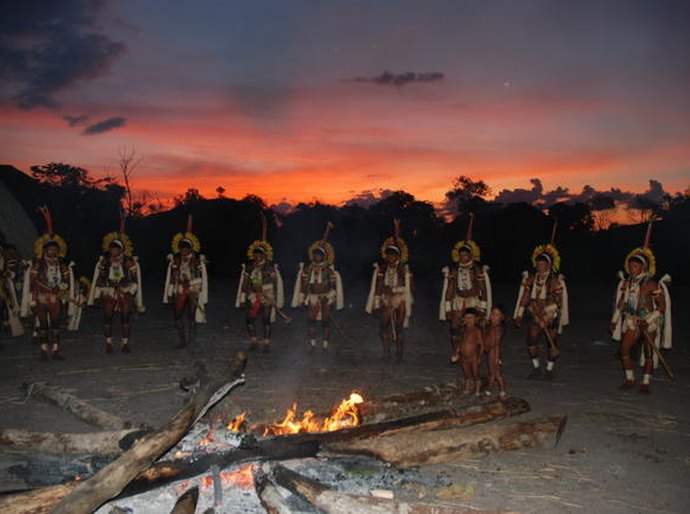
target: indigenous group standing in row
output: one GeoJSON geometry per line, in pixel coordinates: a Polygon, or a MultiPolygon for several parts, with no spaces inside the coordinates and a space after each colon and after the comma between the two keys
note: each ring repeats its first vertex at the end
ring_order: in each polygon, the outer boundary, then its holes
{"type": "MultiPolygon", "coordinates": [[[[99,304],[102,310],[105,353],[114,353],[113,321],[119,319],[121,352],[130,353],[132,313],[144,313],[141,268],[122,221],[119,231],[107,234],[102,240],[102,254],[95,267],[92,280],[74,278],[73,263],[66,262],[67,244],[55,231],[47,208],[41,208],[47,231],[35,242],[34,254],[20,282],[20,265],[15,249],[3,240],[0,255],[0,308],[3,324],[14,337],[25,332],[20,317],[31,317],[34,337],[40,348],[40,360],[64,359],[60,345],[61,320],[68,319],[67,330],[78,330],[83,306],[99,304]]],[[[480,365],[485,359],[488,371],[487,396],[497,385],[500,396],[505,396],[501,346],[505,331],[506,310],[494,303],[488,266],[482,264],[480,248],[472,237],[473,218],[471,214],[465,238],[452,246],[450,266],[444,267],[438,319],[448,322],[452,363],[460,363],[464,376],[463,393],[481,393],[480,365]]],[[[659,364],[669,376],[673,375],[660,350],[671,348],[671,318],[668,274],[655,281],[656,259],[650,247],[651,221],[643,245],[631,251],[624,261],[624,272],[620,272],[610,329],[613,339],[620,342],[621,363],[626,377],[621,389],[636,387],[632,358],[633,347],[641,343],[640,361],[643,371],[639,392],[648,394],[653,371],[659,364]]],[[[525,320],[527,353],[532,365],[528,378],[552,379],[559,351],[559,337],[569,322],[568,293],[564,278],[559,273],[561,258],[554,242],[556,230],[555,223],[550,242],[536,246],[531,256],[533,271],[523,272],[512,320],[519,329],[525,320]],[[545,344],[546,365],[543,372],[539,344],[545,344]]],[[[380,245],[381,262],[374,265],[365,311],[377,318],[384,359],[401,362],[404,355],[404,329],[408,327],[412,313],[414,283],[409,264],[409,249],[400,234],[399,220],[394,220],[394,233],[380,245]]],[[[293,320],[284,311],[284,284],[266,233],[266,224],[263,218],[261,239],[254,241],[247,250],[248,263],[242,265],[235,306],[244,310],[250,350],[271,351],[272,326],[278,316],[288,321],[293,320]],[[256,330],[260,319],[261,333],[256,330]]],[[[197,323],[205,323],[209,279],[200,241],[193,232],[191,215],[185,230],[172,238],[162,302],[172,304],[173,317],[178,336],[178,349],[195,343],[197,323]]],[[[290,307],[306,309],[309,347],[329,348],[333,328],[342,331],[332,314],[344,306],[342,279],[335,267],[335,251],[328,239],[332,226],[329,222],[322,237],[308,248],[309,263],[299,263],[290,307]]]]}

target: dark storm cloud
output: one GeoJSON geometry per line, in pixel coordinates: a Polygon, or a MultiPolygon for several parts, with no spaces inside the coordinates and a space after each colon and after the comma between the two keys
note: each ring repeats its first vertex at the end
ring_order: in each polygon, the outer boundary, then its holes
{"type": "Polygon", "coordinates": [[[550,191],[546,191],[540,179],[534,178],[529,180],[532,185],[531,189],[516,188],[512,190],[504,189],[499,192],[495,199],[496,202],[505,204],[512,203],[525,202],[533,205],[548,206],[558,202],[579,202],[588,204],[594,211],[612,208],[617,204],[622,204],[632,207],[639,207],[649,205],[657,205],[663,203],[669,195],[658,180],[649,180],[649,190],[639,194],[615,188],[611,188],[607,190],[598,190],[589,185],[585,185],[580,193],[571,193],[568,188],[558,186],[550,191]]]}
{"type": "Polygon", "coordinates": [[[379,76],[369,78],[365,77],[359,77],[352,79],[357,82],[361,82],[400,87],[412,83],[426,83],[444,80],[444,74],[440,72],[430,72],[422,73],[408,72],[396,74],[386,70],[379,76]]]}
{"type": "Polygon", "coordinates": [[[283,216],[288,215],[294,211],[295,207],[296,206],[284,199],[279,203],[270,205],[270,209],[276,213],[283,216]]]}
{"type": "Polygon", "coordinates": [[[82,135],[95,135],[110,131],[116,128],[123,127],[126,123],[126,119],[121,117],[113,117],[100,121],[87,127],[82,131],[82,135]]]}
{"type": "Polygon", "coordinates": [[[370,190],[360,192],[348,200],[344,201],[344,206],[351,206],[356,205],[367,208],[392,195],[396,192],[388,189],[383,190],[378,190],[374,191],[370,190]]]}
{"type": "Polygon", "coordinates": [[[668,194],[664,189],[662,184],[659,181],[651,179],[649,182],[649,188],[646,192],[636,196],[639,198],[649,202],[658,203],[662,202],[668,194]]]}
{"type": "Polygon", "coordinates": [[[11,86],[4,89],[10,95],[13,103],[23,109],[42,107],[55,108],[59,106],[54,97],[58,93],[71,87],[80,82],[97,78],[107,73],[113,61],[125,51],[124,43],[111,40],[96,28],[97,16],[105,4],[101,1],[58,0],[50,1],[29,0],[22,2],[3,2],[0,8],[0,72],[11,86]]]}
{"type": "Polygon", "coordinates": [[[495,199],[496,202],[503,203],[518,203],[523,202],[531,204],[536,203],[538,199],[540,199],[543,194],[544,189],[540,179],[534,178],[529,180],[533,187],[530,189],[517,188],[512,190],[504,189],[498,193],[495,199]]]}
{"type": "Polygon", "coordinates": [[[75,116],[65,115],[61,118],[66,121],[70,127],[74,127],[79,126],[84,124],[88,121],[89,117],[86,113],[81,115],[75,116]]]}

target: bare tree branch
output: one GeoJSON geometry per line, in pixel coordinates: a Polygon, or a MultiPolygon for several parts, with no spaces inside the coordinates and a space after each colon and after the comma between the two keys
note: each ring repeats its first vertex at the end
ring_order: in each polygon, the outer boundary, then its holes
{"type": "Polygon", "coordinates": [[[128,149],[122,146],[119,150],[119,159],[118,164],[123,177],[126,193],[126,204],[125,213],[127,217],[135,215],[137,210],[135,207],[133,199],[131,183],[131,177],[138,166],[143,161],[143,157],[137,157],[135,149],[128,149]]]}

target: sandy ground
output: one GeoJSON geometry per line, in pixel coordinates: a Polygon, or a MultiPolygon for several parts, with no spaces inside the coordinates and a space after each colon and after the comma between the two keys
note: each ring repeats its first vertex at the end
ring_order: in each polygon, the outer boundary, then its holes
{"type": "MultiPolygon", "coordinates": [[[[673,288],[675,349],[666,356],[678,378],[672,382],[657,369],[650,396],[616,390],[623,377],[607,332],[613,286],[604,288],[570,286],[571,324],[561,341],[562,352],[553,382],[526,380],[530,364],[524,349],[524,332],[509,327],[504,344],[504,366],[509,394],[527,399],[532,407],[531,417],[565,412],[570,420],[558,446],[511,453],[496,454],[459,463],[421,467],[414,472],[438,485],[461,484],[464,494],[456,501],[463,506],[486,509],[509,509],[535,513],[568,512],[690,512],[690,353],[687,348],[690,326],[686,316],[690,290],[673,288]]],[[[147,314],[134,321],[133,354],[104,355],[100,333],[100,311],[86,311],[81,332],[64,336],[65,361],[38,362],[38,348],[27,339],[4,340],[4,349],[0,353],[0,428],[21,428],[42,431],[87,432],[92,428],[55,408],[23,397],[22,383],[42,380],[69,390],[85,400],[125,418],[134,425],[161,426],[183,403],[187,395],[176,386],[180,378],[191,374],[193,361],[202,357],[213,368],[247,345],[241,312],[232,308],[232,287],[216,284],[211,294],[207,325],[200,327],[195,348],[175,350],[176,336],[168,307],[158,304],[157,289],[149,286],[147,314]]],[[[404,364],[383,364],[375,320],[362,313],[365,284],[347,296],[352,303],[336,315],[347,336],[335,336],[329,352],[308,352],[303,312],[285,309],[296,320],[290,324],[279,321],[275,327],[272,353],[250,353],[246,384],[233,392],[223,408],[228,416],[247,409],[255,421],[280,419],[288,406],[296,400],[301,407],[323,412],[356,389],[368,396],[381,396],[458,380],[461,370],[448,364],[447,326],[437,321],[437,291],[418,291],[413,323],[408,331],[404,364]]],[[[513,285],[495,286],[495,296],[511,311],[517,289],[513,285]]]]}

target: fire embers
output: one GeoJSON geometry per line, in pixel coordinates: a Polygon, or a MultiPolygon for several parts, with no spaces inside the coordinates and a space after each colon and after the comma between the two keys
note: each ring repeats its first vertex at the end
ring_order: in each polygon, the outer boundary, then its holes
{"type": "MultiPolygon", "coordinates": [[[[254,481],[253,474],[255,465],[251,464],[247,464],[231,470],[223,470],[218,472],[218,476],[221,482],[223,487],[228,486],[233,486],[245,489],[254,489],[254,481]]],[[[204,475],[201,480],[202,486],[210,487],[214,485],[214,474],[204,475]]]]}
{"type": "Polygon", "coordinates": [[[329,416],[322,418],[318,417],[310,409],[303,413],[300,420],[296,402],[287,411],[283,420],[266,426],[253,426],[248,429],[246,427],[246,411],[228,423],[227,429],[233,431],[261,432],[263,437],[310,432],[328,432],[357,426],[361,424],[361,418],[360,405],[365,401],[360,394],[353,392],[337,406],[333,408],[329,416]]]}
{"type": "Polygon", "coordinates": [[[226,427],[229,431],[236,432],[244,431],[243,429],[246,425],[247,411],[244,411],[239,415],[229,422],[226,427]]]}

